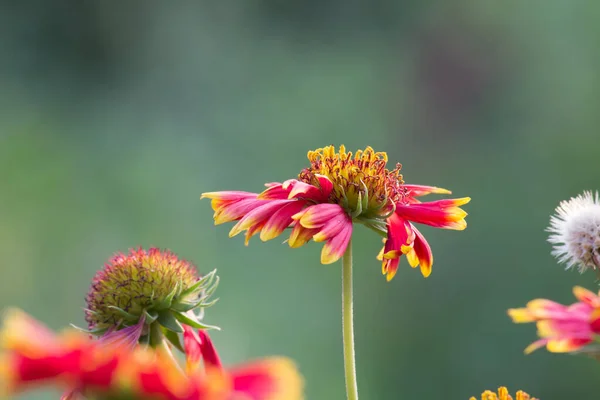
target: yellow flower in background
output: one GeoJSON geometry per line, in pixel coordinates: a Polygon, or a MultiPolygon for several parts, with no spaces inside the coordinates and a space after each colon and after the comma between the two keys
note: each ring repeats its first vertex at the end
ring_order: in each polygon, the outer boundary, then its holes
{"type": "MultiPolygon", "coordinates": [[[[506,387],[500,387],[497,394],[494,392],[488,390],[482,393],[481,400],[539,400],[532,397],[528,394],[522,391],[517,391],[515,399],[510,395],[506,387]]],[[[474,397],[471,397],[470,400],[478,400],[474,397]]]]}

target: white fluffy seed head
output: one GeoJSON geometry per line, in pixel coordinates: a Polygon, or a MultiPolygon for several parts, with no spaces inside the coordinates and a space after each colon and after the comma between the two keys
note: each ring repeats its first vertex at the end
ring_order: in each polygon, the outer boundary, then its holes
{"type": "Polygon", "coordinates": [[[550,234],[548,241],[553,244],[552,254],[558,258],[559,262],[567,264],[567,269],[577,266],[580,272],[584,272],[589,268],[596,270],[600,268],[600,204],[598,192],[594,194],[590,191],[585,191],[584,193],[559,204],[550,220],[550,225],[547,230],[550,234]]]}

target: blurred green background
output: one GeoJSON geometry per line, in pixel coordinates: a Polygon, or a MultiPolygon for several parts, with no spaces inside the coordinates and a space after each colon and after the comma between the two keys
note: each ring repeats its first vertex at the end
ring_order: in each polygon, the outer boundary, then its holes
{"type": "MultiPolygon", "coordinates": [[[[231,225],[214,227],[209,200],[198,200],[201,192],[231,189],[261,191],[263,183],[291,178],[307,165],[307,150],[342,143],[352,150],[370,145],[402,164],[406,182],[450,187],[458,197],[471,196],[467,231],[456,232],[423,228],[436,256],[432,276],[426,280],[404,260],[395,279],[387,284],[375,259],[381,239],[361,226],[355,234],[355,313],[359,388],[362,399],[463,399],[506,384],[514,393],[519,387],[543,399],[595,399],[600,388],[598,363],[587,358],[548,354],[544,349],[526,357],[521,350],[536,337],[534,325],[512,325],[505,311],[539,296],[572,303],[571,287],[577,284],[596,289],[595,275],[566,272],[552,259],[544,230],[558,201],[599,186],[600,52],[598,46],[600,3],[582,1],[452,2],[325,0],[288,1],[76,2],[0,2],[0,308],[17,305],[54,328],[83,323],[84,297],[92,276],[114,252],[141,245],[167,247],[207,272],[217,267],[222,280],[219,303],[207,313],[207,322],[224,327],[213,337],[227,364],[276,353],[296,359],[306,379],[307,399],[342,399],[344,395],[341,342],[340,265],[319,265],[320,244],[290,251],[281,238],[263,244],[256,238],[245,248],[242,237],[226,238],[231,225]]],[[[26,399],[53,399],[56,391],[25,394],[26,399]]]]}

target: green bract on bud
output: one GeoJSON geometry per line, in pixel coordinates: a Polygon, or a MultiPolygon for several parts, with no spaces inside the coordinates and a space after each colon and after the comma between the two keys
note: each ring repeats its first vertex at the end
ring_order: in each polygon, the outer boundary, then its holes
{"type": "Polygon", "coordinates": [[[209,300],[218,285],[218,277],[215,270],[203,277],[198,276],[195,267],[187,261],[179,259],[173,252],[151,248],[147,251],[140,248],[130,250],[129,255],[117,254],[95,276],[86,299],[87,304],[86,315],[89,332],[110,341],[125,341],[133,345],[139,342],[152,343],[165,337],[180,348],[178,333],[184,333],[184,325],[199,329],[217,328],[201,322],[204,308],[213,305],[217,300],[209,300]]]}

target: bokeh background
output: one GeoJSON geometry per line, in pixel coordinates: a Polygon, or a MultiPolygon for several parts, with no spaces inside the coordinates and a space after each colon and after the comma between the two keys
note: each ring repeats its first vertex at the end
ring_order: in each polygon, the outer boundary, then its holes
{"type": "MultiPolygon", "coordinates": [[[[571,303],[571,286],[597,287],[594,275],[565,272],[551,256],[545,228],[557,203],[586,189],[600,189],[598,159],[600,149],[599,2],[540,0],[522,2],[462,1],[451,2],[326,0],[286,1],[81,2],[77,1],[0,2],[0,308],[19,306],[54,328],[83,323],[84,297],[92,276],[114,252],[141,245],[166,247],[197,264],[205,272],[218,268],[222,280],[219,303],[207,313],[207,322],[224,327],[213,337],[227,364],[274,353],[295,358],[306,378],[307,399],[343,399],[344,391],[341,344],[340,265],[319,265],[320,244],[291,251],[280,239],[244,246],[242,237],[226,238],[231,225],[214,227],[209,201],[198,199],[201,192],[232,189],[259,191],[264,183],[292,178],[307,164],[306,151],[329,144],[344,144],[352,150],[370,145],[402,163],[406,182],[450,187],[456,196],[472,196],[466,232],[423,229],[436,255],[433,274],[426,280],[404,262],[394,280],[387,284],[375,259],[381,239],[360,226],[355,235],[355,309],[359,388],[363,399],[462,399],[502,385],[523,389],[544,399],[595,399],[600,388],[600,365],[591,359],[538,352],[525,357],[521,350],[536,337],[534,325],[512,325],[505,311],[540,296],[571,303]]],[[[25,399],[53,399],[57,391],[25,394],[25,399]]]]}

